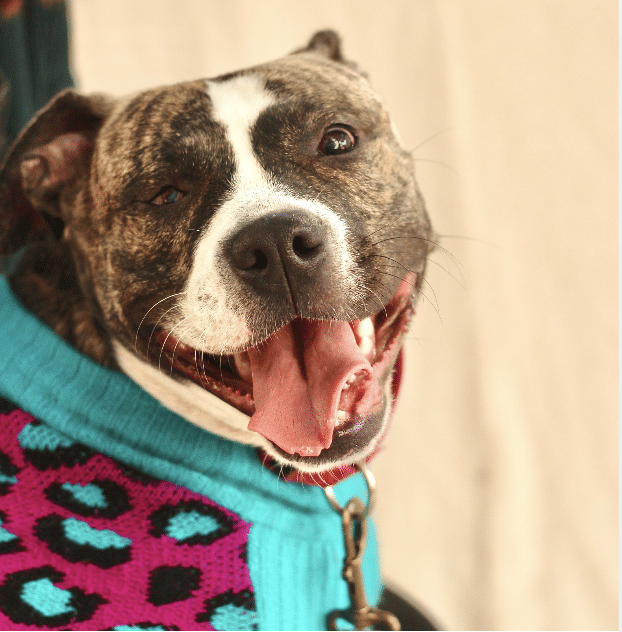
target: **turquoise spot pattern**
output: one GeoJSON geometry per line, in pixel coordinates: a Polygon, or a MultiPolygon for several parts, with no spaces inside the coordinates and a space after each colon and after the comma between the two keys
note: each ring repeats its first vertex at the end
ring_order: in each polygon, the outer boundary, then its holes
{"type": "Polygon", "coordinates": [[[21,595],[22,600],[38,611],[44,616],[51,617],[68,613],[75,610],[70,604],[72,596],[70,592],[57,587],[47,578],[40,579],[28,582],[23,585],[21,595]]]}
{"type": "Polygon", "coordinates": [[[109,548],[113,548],[120,549],[128,547],[132,542],[130,539],[123,537],[112,531],[107,529],[99,530],[92,527],[83,521],[73,518],[67,518],[62,523],[65,536],[77,544],[82,545],[87,544],[101,550],[109,548]]]}
{"type": "Polygon", "coordinates": [[[91,507],[105,509],[108,505],[105,495],[102,489],[95,484],[87,484],[85,485],[64,483],[61,488],[71,493],[74,499],[81,504],[91,507]]]}
{"type": "Polygon", "coordinates": [[[45,425],[38,425],[28,424],[23,428],[18,437],[20,445],[23,449],[38,450],[53,450],[72,446],[75,442],[69,438],[58,433],[45,425]]]}
{"type": "Polygon", "coordinates": [[[179,541],[182,541],[198,535],[206,536],[220,528],[219,522],[214,517],[203,515],[193,510],[179,513],[169,520],[165,530],[169,536],[179,541]]]}
{"type": "Polygon", "coordinates": [[[247,610],[243,607],[232,604],[226,604],[215,609],[214,613],[210,619],[210,624],[217,630],[226,630],[237,631],[252,630],[256,629],[257,621],[257,612],[247,610]]]}
{"type": "MultiPolygon", "coordinates": [[[[0,528],[0,543],[9,542],[9,541],[17,539],[17,536],[11,533],[5,529],[1,527],[0,528]]],[[[0,521],[0,526],[2,523],[2,521],[0,521]]]]}
{"type": "Polygon", "coordinates": [[[13,485],[13,484],[17,483],[18,479],[16,477],[12,476],[8,476],[4,474],[0,473],[0,484],[9,484],[13,485]]]}

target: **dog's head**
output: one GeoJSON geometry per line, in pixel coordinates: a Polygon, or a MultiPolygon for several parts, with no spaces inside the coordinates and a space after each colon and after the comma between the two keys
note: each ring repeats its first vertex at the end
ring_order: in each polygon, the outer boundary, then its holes
{"type": "Polygon", "coordinates": [[[365,77],[342,58],[337,35],[322,31],[304,49],[275,62],[220,77],[159,88],[120,100],[62,92],[26,129],[7,158],[0,181],[0,250],[4,255],[29,242],[44,239],[44,249],[70,256],[80,297],[92,315],[94,326],[87,329],[113,354],[110,360],[168,407],[211,432],[260,447],[280,463],[313,473],[362,460],[375,450],[386,428],[392,405],[391,384],[393,370],[422,277],[431,240],[431,227],[415,181],[411,157],[400,145],[385,108],[365,77]]]}

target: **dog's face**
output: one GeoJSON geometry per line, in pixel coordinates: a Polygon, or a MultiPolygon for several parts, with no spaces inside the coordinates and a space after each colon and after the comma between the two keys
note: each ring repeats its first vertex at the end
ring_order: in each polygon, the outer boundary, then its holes
{"type": "Polygon", "coordinates": [[[372,453],[384,433],[392,407],[391,376],[422,277],[431,238],[431,228],[414,177],[411,157],[399,145],[387,112],[365,78],[342,60],[336,35],[316,34],[308,48],[278,61],[222,77],[159,88],[117,101],[66,93],[51,103],[19,140],[5,165],[1,187],[4,222],[0,227],[0,245],[6,253],[15,242],[31,239],[46,226],[41,218],[50,218],[75,267],[77,281],[101,335],[120,369],[170,408],[209,431],[260,447],[279,462],[311,473],[358,461],[372,453]]]}

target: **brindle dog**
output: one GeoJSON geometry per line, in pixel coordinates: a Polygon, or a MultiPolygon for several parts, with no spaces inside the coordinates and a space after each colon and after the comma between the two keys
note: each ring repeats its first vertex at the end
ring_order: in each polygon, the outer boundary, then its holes
{"type": "Polygon", "coordinates": [[[308,473],[323,472],[368,458],[378,446],[386,430],[393,403],[392,376],[432,243],[432,229],[415,179],[411,155],[401,147],[385,107],[362,72],[343,58],[336,34],[322,31],[303,49],[280,60],[219,77],[158,88],[121,99],[64,91],[36,116],[9,153],[0,177],[0,255],[12,254],[26,245],[10,284],[23,304],[77,349],[103,365],[123,371],[172,410],[215,434],[261,448],[278,462],[308,473]]]}

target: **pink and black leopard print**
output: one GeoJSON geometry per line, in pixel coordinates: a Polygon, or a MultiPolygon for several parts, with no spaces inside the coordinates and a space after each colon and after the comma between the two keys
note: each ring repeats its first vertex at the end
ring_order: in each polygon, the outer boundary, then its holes
{"type": "Polygon", "coordinates": [[[250,524],[195,492],[151,477],[69,439],[2,399],[0,403],[0,552],[0,628],[21,630],[52,629],[95,630],[248,630],[257,627],[254,594],[245,555],[250,524]]]}

